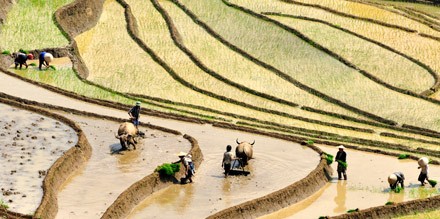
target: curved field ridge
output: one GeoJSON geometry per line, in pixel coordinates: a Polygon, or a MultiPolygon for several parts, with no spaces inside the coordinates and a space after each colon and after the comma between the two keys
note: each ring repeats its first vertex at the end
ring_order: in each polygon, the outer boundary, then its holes
{"type": "MultiPolygon", "coordinates": [[[[177,182],[184,174],[183,168],[181,168],[179,172],[172,177],[165,177],[161,178],[157,172],[151,174],[147,176],[135,183],[118,196],[118,197],[102,216],[103,219],[108,218],[123,218],[127,216],[132,210],[138,204],[147,197],[153,193],[170,185],[177,182]]],[[[193,161],[197,169],[203,161],[203,155],[198,144],[197,140],[190,136],[185,134],[184,138],[191,142],[191,149],[189,152],[193,157],[193,161]]]]}
{"type": "Polygon", "coordinates": [[[72,128],[77,133],[78,141],[75,146],[67,151],[59,158],[55,162],[49,169],[43,183],[43,197],[40,204],[35,213],[35,217],[48,218],[54,218],[57,212],[57,194],[60,187],[71,174],[73,172],[86,163],[91,154],[91,148],[82,130],[72,121],[62,116],[31,106],[17,102],[17,99],[7,99],[1,96],[0,102],[38,113],[55,119],[64,123],[72,128]]]}

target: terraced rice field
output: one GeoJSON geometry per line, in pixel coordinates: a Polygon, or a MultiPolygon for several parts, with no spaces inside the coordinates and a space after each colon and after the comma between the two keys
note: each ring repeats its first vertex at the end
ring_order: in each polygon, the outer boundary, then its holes
{"type": "MultiPolygon", "coordinates": [[[[19,92],[7,83],[16,80],[6,74],[18,76],[58,93],[107,107],[128,108],[136,101],[141,101],[145,116],[165,116],[180,120],[234,127],[263,135],[271,134],[280,137],[335,146],[342,144],[350,148],[396,156],[403,153],[410,154],[413,159],[426,155],[437,165],[440,157],[440,102],[438,97],[440,64],[440,8],[432,6],[376,1],[244,0],[214,0],[206,1],[184,0],[107,0],[95,3],[99,9],[84,0],[40,3],[36,1],[19,1],[12,4],[4,23],[0,25],[0,50],[16,51],[20,49],[35,50],[66,47],[70,56],[55,64],[58,70],[40,70],[32,66],[25,70],[17,70],[10,66],[12,59],[2,61],[2,77],[6,84],[0,92],[39,102],[70,108],[75,106],[19,92]],[[82,28],[58,25],[54,12],[63,6],[69,11],[66,16],[79,17],[84,10],[91,20],[82,28]],[[37,13],[39,21],[28,22],[37,13]],[[68,36],[71,31],[75,32],[75,36],[68,36]],[[82,6],[71,7],[70,3],[82,6]]],[[[60,206],[61,215],[68,216],[101,217],[117,196],[139,177],[119,187],[105,204],[86,212],[82,208],[69,215],[64,204],[60,206]]],[[[198,192],[192,192],[195,202],[205,195],[203,184],[211,181],[208,171],[218,171],[210,167],[201,174],[201,184],[193,184],[198,192]]],[[[248,200],[240,199],[225,204],[221,202],[197,216],[207,217],[248,200]]],[[[205,163],[209,166],[221,157],[221,150],[210,148],[203,139],[202,150],[207,157],[205,163]]],[[[145,211],[159,212],[160,207],[147,198],[132,218],[143,217],[145,211]]],[[[75,109],[99,114],[104,109],[98,106],[93,110],[76,106],[75,109]]],[[[278,190],[305,177],[285,180],[289,182],[278,186],[278,190]]],[[[119,112],[107,115],[126,119],[126,115],[119,112]]],[[[202,139],[206,137],[202,131],[193,133],[202,139]]],[[[311,203],[305,213],[320,205],[311,203]]],[[[193,215],[191,207],[187,205],[185,214],[193,215]]],[[[267,195],[273,191],[269,188],[259,195],[267,195]]],[[[170,217],[183,212],[171,210],[170,217]]],[[[181,131],[192,133],[189,129],[178,126],[181,131]]],[[[148,166],[149,173],[154,172],[154,166],[148,166]]],[[[172,192],[184,192],[178,186],[172,192]]],[[[350,165],[362,166],[352,160],[350,165]]],[[[57,95],[54,100],[66,100],[57,95]]],[[[171,125],[163,120],[156,122],[171,125]]],[[[277,148],[273,144],[266,147],[277,148]]],[[[95,145],[99,143],[88,140],[95,145]]]]}

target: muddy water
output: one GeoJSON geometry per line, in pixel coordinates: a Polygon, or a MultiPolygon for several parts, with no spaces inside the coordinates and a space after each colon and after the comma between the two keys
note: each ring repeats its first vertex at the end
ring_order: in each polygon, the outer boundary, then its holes
{"type": "Polygon", "coordinates": [[[0,104],[0,151],[1,155],[0,162],[0,185],[1,189],[0,198],[9,206],[12,211],[19,212],[25,214],[33,214],[39,205],[43,194],[41,187],[46,173],[52,164],[66,151],[75,145],[77,141],[76,132],[68,126],[53,119],[28,111],[8,106],[4,104],[0,104]]]}
{"type": "Polygon", "coordinates": [[[190,151],[190,143],[182,137],[151,129],[141,128],[142,131],[146,133],[146,137],[138,145],[136,150],[112,153],[120,149],[119,140],[114,137],[119,124],[115,122],[71,115],[65,116],[77,122],[84,131],[93,149],[92,156],[84,168],[78,172],[66,182],[58,196],[59,210],[56,218],[99,218],[118,196],[122,192],[131,185],[145,176],[151,174],[157,166],[165,162],[176,161],[179,159],[175,156],[181,151],[190,151]]]}
{"type": "MultiPolygon", "coordinates": [[[[188,205],[186,212],[196,217],[203,217],[222,209],[269,193],[284,187],[304,177],[317,166],[319,159],[318,155],[310,149],[301,147],[297,144],[276,139],[229,130],[214,128],[209,125],[201,125],[159,118],[142,116],[141,121],[177,130],[190,135],[198,140],[205,158],[204,162],[197,172],[195,183],[184,186],[172,186],[176,191],[184,190],[188,187],[194,187],[192,196],[184,196],[197,205],[188,205]],[[253,173],[246,177],[232,177],[227,179],[223,179],[221,164],[222,155],[227,144],[235,145],[235,138],[248,141],[256,140],[255,147],[255,159],[250,161],[249,170],[253,173]],[[198,206],[204,206],[203,210],[198,206]]],[[[6,75],[0,73],[0,87],[4,88],[2,92],[23,98],[70,108],[92,112],[98,112],[103,115],[126,118],[128,113],[79,101],[54,93],[6,75]]],[[[67,199],[66,202],[59,198],[60,203],[59,216],[75,218],[79,215],[70,215],[69,210],[76,208],[72,203],[79,205],[84,208],[74,214],[99,215],[109,203],[103,203],[99,200],[82,201],[87,196],[72,189],[69,195],[59,194],[67,199]]],[[[108,155],[108,149],[98,153],[94,150],[107,147],[97,146],[102,142],[91,142],[94,147],[93,155],[107,153],[107,158],[112,156],[108,155]]],[[[179,214],[177,210],[180,201],[177,201],[167,209],[174,216],[179,214]]],[[[90,141],[94,140],[96,131],[91,131],[84,127],[90,141]]],[[[161,215],[161,208],[155,208],[150,206],[147,208],[152,210],[151,215],[161,215]]],[[[118,190],[116,184],[110,184],[107,188],[115,188],[111,195],[117,196],[118,190]]],[[[144,215],[142,206],[137,211],[140,215],[144,215]]],[[[89,187],[100,187],[93,185],[85,185],[89,187]]],[[[104,177],[104,173],[96,175],[104,177]]]]}
{"type": "Polygon", "coordinates": [[[222,209],[262,196],[285,187],[294,182],[303,178],[316,167],[319,161],[319,157],[317,153],[298,144],[281,140],[273,139],[239,132],[220,129],[206,125],[190,128],[178,127],[199,140],[205,159],[195,178],[195,183],[182,186],[175,185],[156,194],[152,197],[148,198],[133,211],[129,218],[203,218],[222,209]],[[255,159],[250,160],[248,170],[252,173],[247,176],[231,176],[225,179],[222,173],[221,160],[227,144],[235,145],[236,137],[240,140],[255,141],[254,150],[255,159]]]}
{"type": "MultiPolygon", "coordinates": [[[[432,196],[440,193],[439,189],[429,186],[421,187],[417,179],[419,172],[417,162],[412,160],[398,160],[397,158],[381,155],[350,150],[346,150],[347,154],[348,172],[347,170],[348,180],[338,181],[336,172],[333,180],[323,188],[307,199],[299,203],[269,215],[262,217],[266,219],[273,218],[312,218],[316,219],[320,216],[329,216],[341,214],[351,209],[357,208],[362,209],[375,206],[383,205],[387,202],[399,202],[432,196]],[[400,170],[405,176],[405,190],[399,193],[390,192],[387,180],[387,175],[400,170]]],[[[440,166],[430,165],[430,177],[436,180],[440,179],[440,166]]],[[[336,148],[321,146],[323,150],[332,154],[336,154],[336,148]]],[[[332,164],[334,170],[336,170],[337,164],[332,164]]]]}

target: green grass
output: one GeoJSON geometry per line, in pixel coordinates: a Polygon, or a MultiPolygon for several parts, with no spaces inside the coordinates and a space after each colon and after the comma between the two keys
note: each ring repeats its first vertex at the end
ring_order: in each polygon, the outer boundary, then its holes
{"type": "Polygon", "coordinates": [[[3,50],[1,54],[5,55],[9,55],[12,53],[8,50],[4,50],[4,52],[3,50]]]}
{"type": "Polygon", "coordinates": [[[10,207],[2,200],[0,200],[0,208],[7,209],[10,207]]]}
{"type": "Polygon", "coordinates": [[[59,47],[68,45],[68,41],[54,23],[52,17],[55,11],[62,6],[72,2],[74,0],[51,0],[50,2],[34,0],[21,0],[16,2],[7,16],[6,21],[0,28],[0,45],[5,48],[11,51],[17,51],[21,48],[28,50],[35,49],[39,49],[51,47],[59,47]]]}

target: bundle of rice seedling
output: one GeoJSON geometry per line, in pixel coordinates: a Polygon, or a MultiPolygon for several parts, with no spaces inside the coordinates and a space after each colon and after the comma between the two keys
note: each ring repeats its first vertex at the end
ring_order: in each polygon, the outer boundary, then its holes
{"type": "Polygon", "coordinates": [[[359,210],[359,208],[355,208],[357,209],[351,209],[346,212],[349,213],[358,212],[359,210]]]}
{"type": "Polygon", "coordinates": [[[155,172],[159,172],[159,174],[164,175],[171,176],[173,175],[180,170],[180,164],[173,164],[165,163],[156,168],[155,172]]]}
{"type": "Polygon", "coordinates": [[[399,186],[395,186],[397,187],[393,190],[395,193],[400,193],[403,188],[399,186]]]}
{"type": "Polygon", "coordinates": [[[319,219],[328,219],[330,217],[328,216],[320,216],[319,219]]]}
{"type": "Polygon", "coordinates": [[[438,181],[429,179],[428,182],[432,187],[435,187],[437,183],[437,182],[438,181]]]}
{"type": "Polygon", "coordinates": [[[49,65],[49,68],[53,69],[51,70],[56,70],[56,67],[52,65],[49,65]]]}
{"type": "Polygon", "coordinates": [[[29,66],[36,66],[36,63],[30,63],[29,66]]]}
{"type": "Polygon", "coordinates": [[[23,49],[19,49],[19,52],[26,54],[30,53],[28,51],[23,49]]]}
{"type": "Polygon", "coordinates": [[[396,203],[389,201],[384,204],[386,205],[392,205],[396,203]]]}
{"type": "Polygon", "coordinates": [[[313,145],[314,143],[314,141],[312,140],[308,140],[305,142],[309,145],[313,145]]]}
{"type": "Polygon", "coordinates": [[[8,50],[4,50],[3,52],[2,50],[2,54],[6,55],[10,55],[12,53],[8,50]]]}
{"type": "Polygon", "coordinates": [[[398,159],[404,159],[409,158],[410,155],[408,154],[400,154],[398,157],[398,159]]]}
{"type": "Polygon", "coordinates": [[[327,164],[329,165],[333,163],[334,156],[326,153],[324,151],[324,153],[326,156],[327,164]]]}
{"type": "Polygon", "coordinates": [[[339,160],[337,160],[337,162],[344,166],[346,169],[348,165],[347,164],[347,163],[339,160]]]}

